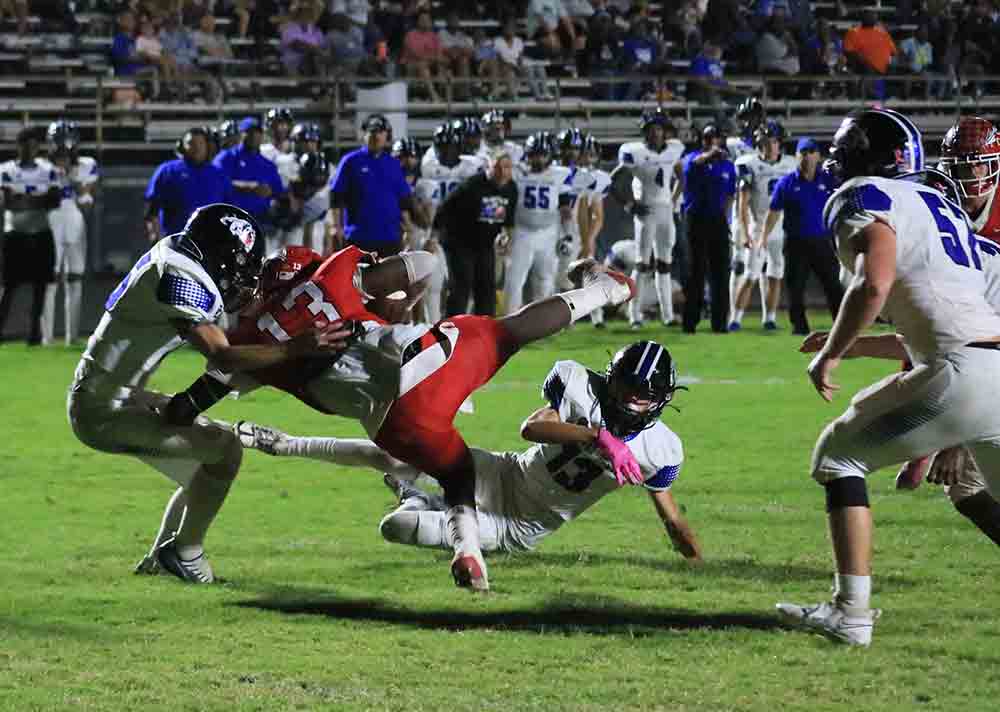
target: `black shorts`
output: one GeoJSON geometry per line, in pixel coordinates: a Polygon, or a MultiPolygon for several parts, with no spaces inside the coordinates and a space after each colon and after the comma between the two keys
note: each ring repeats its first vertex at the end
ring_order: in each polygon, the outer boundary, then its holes
{"type": "Polygon", "coordinates": [[[13,232],[5,233],[3,239],[3,259],[2,280],[4,287],[11,287],[21,284],[54,281],[55,253],[54,239],[50,230],[41,233],[29,234],[13,232]]]}

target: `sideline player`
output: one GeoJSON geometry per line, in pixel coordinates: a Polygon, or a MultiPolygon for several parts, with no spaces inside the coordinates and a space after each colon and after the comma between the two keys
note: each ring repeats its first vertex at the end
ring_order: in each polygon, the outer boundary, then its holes
{"type": "Polygon", "coordinates": [[[933,451],[965,444],[975,457],[993,494],[1000,492],[1000,424],[995,405],[1000,395],[1000,365],[995,352],[1000,340],[1000,317],[988,302],[979,244],[956,200],[931,186],[949,186],[948,176],[923,170],[923,147],[918,129],[904,116],[888,109],[867,109],[846,117],[834,137],[830,160],[836,173],[846,181],[827,203],[823,217],[837,240],[840,259],[854,276],[828,340],[809,365],[808,374],[819,395],[828,402],[839,387],[832,380],[833,373],[861,332],[882,312],[892,321],[915,368],[889,377],[857,394],[844,414],[828,425],[817,441],[812,460],[813,477],[824,486],[836,568],[833,600],[813,605],[778,603],[779,612],[842,643],[869,646],[878,610],[871,608],[872,519],[865,478],[869,472],[933,451]],[[898,179],[916,171],[913,181],[898,179]]]}
{"type": "Polygon", "coordinates": [[[754,283],[759,281],[762,312],[762,324],[765,330],[777,330],[776,315],[784,272],[784,241],[780,217],[764,242],[764,227],[774,187],[783,176],[798,169],[795,157],[782,153],[782,144],[787,136],[781,123],[771,120],[758,127],[755,135],[756,153],[741,156],[735,162],[739,183],[737,206],[738,227],[737,257],[731,277],[731,304],[729,331],[741,330],[743,313],[749,304],[754,283]]]}
{"type": "Polygon", "coordinates": [[[586,137],[578,128],[562,130],[555,139],[559,154],[558,165],[569,170],[564,183],[564,191],[569,207],[568,216],[561,223],[559,240],[557,244],[558,265],[556,269],[556,283],[560,289],[570,288],[567,276],[569,264],[579,258],[595,256],[588,236],[589,251],[585,249],[581,228],[581,215],[585,208],[590,218],[589,192],[595,185],[596,179],[587,166],[580,161],[585,147],[586,137]]]}
{"type": "MultiPolygon", "coordinates": [[[[472,448],[477,474],[476,504],[483,551],[533,550],[539,542],[620,486],[608,461],[593,444],[603,426],[624,440],[640,465],[644,485],[676,549],[689,559],[701,560],[701,549],[694,534],[675,503],[670,489],[680,472],[683,456],[680,438],[658,419],[676,391],[676,369],[668,351],[654,342],[638,342],[618,351],[604,373],[593,372],[573,361],[558,361],[547,376],[542,391],[547,404],[523,421],[521,436],[536,444],[523,452],[493,452],[472,448]]],[[[309,453],[315,459],[347,466],[364,466],[385,472],[385,482],[400,497],[400,506],[383,519],[378,529],[387,542],[450,549],[442,499],[410,484],[417,473],[386,455],[369,441],[331,438],[300,438],[246,422],[236,426],[245,445],[273,455],[288,456],[309,453]]]]}
{"type": "MultiPolygon", "coordinates": [[[[480,549],[475,510],[475,462],[453,422],[459,407],[473,391],[488,381],[522,346],[560,331],[598,306],[622,304],[634,296],[630,280],[589,260],[576,265],[577,279],[584,286],[531,304],[512,315],[499,319],[462,314],[431,325],[387,324],[388,309],[393,292],[404,288],[409,303],[415,300],[435,258],[427,253],[406,253],[364,268],[365,254],[353,247],[299,269],[283,267],[281,257],[266,268],[265,274],[289,275],[291,279],[244,319],[230,338],[235,343],[282,343],[318,320],[350,319],[359,327],[356,339],[335,361],[312,368],[273,368],[251,374],[256,382],[283,389],[317,410],[359,420],[377,445],[394,457],[434,477],[442,485],[449,508],[446,516],[455,551],[451,569],[457,585],[488,590],[487,570],[480,549]]],[[[226,379],[209,373],[171,401],[172,422],[186,422],[227,393],[226,379]]],[[[598,443],[612,458],[617,476],[640,482],[638,466],[625,445],[603,430],[598,443]]]]}
{"type": "Polygon", "coordinates": [[[676,129],[661,107],[643,112],[640,124],[643,141],[623,144],[619,151],[619,164],[612,175],[613,183],[612,191],[625,207],[635,215],[635,234],[638,264],[633,275],[640,297],[629,305],[630,319],[633,328],[641,328],[642,314],[639,306],[642,294],[647,290],[652,275],[659,304],[662,324],[676,324],[673,306],[671,276],[672,253],[676,240],[673,207],[680,184],[681,157],[684,152],[684,144],[676,138],[676,129]],[[639,185],[639,191],[634,191],[633,178],[639,185]]]}
{"type": "Polygon", "coordinates": [[[505,310],[508,315],[518,312],[523,303],[523,292],[530,275],[530,291],[535,300],[554,294],[558,267],[557,243],[560,237],[560,227],[571,214],[571,200],[566,181],[570,174],[570,169],[551,164],[555,148],[552,134],[543,131],[532,134],[526,142],[524,152],[528,167],[514,174],[518,197],[513,234],[510,243],[504,285],[505,310]]]}
{"type": "Polygon", "coordinates": [[[306,329],[293,340],[271,345],[233,345],[217,324],[224,311],[236,311],[247,303],[257,286],[263,252],[263,236],[250,214],[230,204],[213,204],[196,209],[181,232],[158,241],[137,263],[108,297],[104,313],[76,369],[67,404],[69,422],[78,439],[94,450],[137,457],[172,479],[178,486],[168,503],[150,553],[137,565],[138,572],[153,572],[160,567],[189,583],[212,583],[215,577],[203,549],[204,537],[222,505],[239,468],[243,449],[227,425],[203,418],[181,427],[169,425],[157,410],[167,399],[145,387],[165,357],[186,342],[219,367],[236,372],[274,365],[291,359],[326,353],[341,346],[348,335],[336,322],[321,330],[306,329]]]}
{"type": "Polygon", "coordinates": [[[42,343],[53,342],[56,292],[59,285],[63,287],[65,340],[66,345],[71,345],[79,335],[82,300],[83,277],[86,270],[86,217],[94,203],[93,193],[99,178],[98,164],[92,157],[78,155],[80,136],[78,125],[73,121],[60,120],[50,123],[47,132],[49,147],[49,160],[55,167],[62,184],[62,198],[59,207],[49,213],[48,219],[55,246],[55,274],[58,281],[47,286],[42,324],[42,343]]]}
{"type": "Polygon", "coordinates": [[[509,140],[512,130],[512,124],[505,111],[501,109],[493,109],[482,115],[481,126],[483,133],[483,139],[479,148],[479,155],[491,164],[501,155],[509,155],[515,167],[519,166],[525,158],[524,149],[518,144],[509,140]]]}

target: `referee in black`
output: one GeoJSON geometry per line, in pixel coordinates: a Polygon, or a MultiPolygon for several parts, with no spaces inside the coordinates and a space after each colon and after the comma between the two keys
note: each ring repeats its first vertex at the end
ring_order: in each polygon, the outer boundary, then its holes
{"type": "Polygon", "coordinates": [[[844,294],[839,278],[839,264],[832,238],[823,221],[824,206],[835,189],[835,180],[828,172],[819,167],[820,159],[819,145],[811,138],[800,138],[797,144],[796,153],[798,169],[781,178],[773,189],[764,228],[764,242],[783,213],[785,276],[790,321],[795,335],[807,335],[810,331],[805,310],[805,292],[809,273],[813,271],[822,286],[831,315],[835,320],[844,294]]]}
{"type": "Polygon", "coordinates": [[[710,285],[712,330],[717,333],[728,334],[729,280],[731,257],[729,221],[736,192],[736,169],[723,146],[724,137],[717,125],[710,123],[701,131],[702,148],[687,155],[682,164],[683,195],[682,210],[686,220],[691,259],[691,273],[686,288],[683,321],[683,332],[694,333],[701,317],[706,274],[710,285]]]}
{"type": "Polygon", "coordinates": [[[516,184],[512,181],[513,163],[510,155],[502,154],[495,159],[488,174],[480,173],[468,179],[446,197],[435,217],[435,227],[441,232],[441,243],[445,253],[449,270],[450,288],[445,310],[448,316],[466,313],[470,292],[474,301],[473,313],[486,316],[496,316],[495,241],[502,231],[513,226],[517,196],[516,184]]]}

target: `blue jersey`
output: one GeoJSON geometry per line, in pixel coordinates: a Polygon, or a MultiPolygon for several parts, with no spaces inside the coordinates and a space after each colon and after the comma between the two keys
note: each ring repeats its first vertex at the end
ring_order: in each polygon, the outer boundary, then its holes
{"type": "Polygon", "coordinates": [[[708,161],[700,165],[694,163],[694,159],[701,155],[702,150],[697,150],[684,157],[683,162],[684,190],[682,207],[685,213],[705,217],[725,217],[728,221],[729,215],[725,210],[726,200],[736,194],[736,168],[732,161],[725,158],[708,161]]]}
{"type": "Polygon", "coordinates": [[[400,201],[410,196],[412,190],[398,161],[387,152],[373,156],[366,146],[344,155],[331,184],[331,203],[346,210],[343,220],[345,239],[368,250],[399,242],[401,238],[401,212],[400,201]]]}
{"type": "Polygon", "coordinates": [[[162,163],[155,171],[146,189],[145,199],[158,207],[159,220],[163,234],[168,235],[180,231],[194,210],[205,205],[229,201],[231,192],[230,181],[219,168],[209,163],[195,164],[183,158],[162,163]]]}
{"type": "Polygon", "coordinates": [[[271,198],[263,198],[252,192],[233,189],[229,202],[245,210],[256,218],[260,218],[267,214],[272,200],[284,194],[286,190],[274,162],[269,160],[258,152],[248,151],[240,144],[220,152],[212,162],[232,181],[252,182],[269,185],[272,192],[271,198]]]}
{"type": "Polygon", "coordinates": [[[798,170],[792,172],[780,179],[772,192],[769,209],[784,212],[784,232],[787,239],[817,239],[829,237],[830,233],[823,221],[823,211],[827,201],[835,190],[835,180],[829,173],[818,168],[813,181],[806,181],[798,170]]]}

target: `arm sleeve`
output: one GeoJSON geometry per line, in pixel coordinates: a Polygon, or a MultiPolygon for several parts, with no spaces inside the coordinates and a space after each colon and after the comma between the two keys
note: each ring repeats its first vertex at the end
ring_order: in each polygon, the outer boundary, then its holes
{"type": "Polygon", "coordinates": [[[661,423],[654,426],[655,436],[648,441],[646,446],[649,460],[644,464],[650,473],[644,482],[644,487],[651,491],[665,491],[670,489],[680,473],[683,461],[683,451],[680,438],[661,423]]]}
{"type": "Polygon", "coordinates": [[[194,323],[214,323],[222,313],[221,299],[217,292],[211,289],[193,276],[169,267],[161,276],[157,289],[156,299],[168,317],[194,323]]]}

